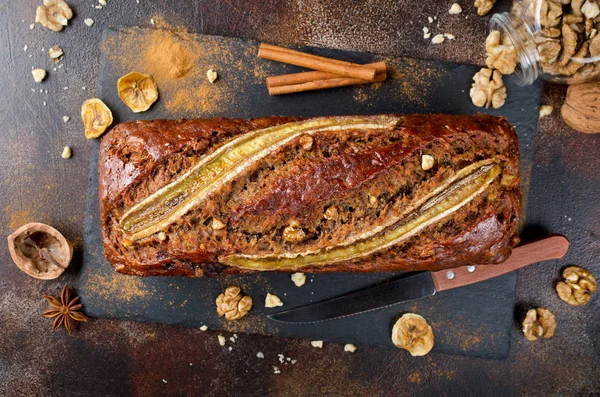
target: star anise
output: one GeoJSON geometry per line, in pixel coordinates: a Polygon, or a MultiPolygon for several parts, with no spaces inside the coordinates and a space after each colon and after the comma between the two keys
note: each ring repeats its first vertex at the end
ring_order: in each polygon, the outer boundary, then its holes
{"type": "Polygon", "coordinates": [[[54,318],[52,329],[54,330],[64,325],[70,335],[76,321],[87,321],[87,317],[81,311],[82,305],[78,303],[80,297],[75,297],[71,299],[69,287],[65,285],[61,293],[60,297],[46,296],[45,297],[51,305],[52,309],[45,311],[42,315],[49,318],[54,318]]]}

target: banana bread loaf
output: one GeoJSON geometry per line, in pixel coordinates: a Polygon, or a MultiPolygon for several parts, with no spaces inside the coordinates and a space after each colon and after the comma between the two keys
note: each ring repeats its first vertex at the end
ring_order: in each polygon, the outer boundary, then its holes
{"type": "Polygon", "coordinates": [[[516,133],[504,118],[483,115],[469,116],[437,115],[379,115],[308,118],[272,117],[246,120],[226,119],[138,121],[117,125],[102,139],[99,157],[99,193],[104,250],[106,256],[118,272],[140,276],[161,275],[182,275],[194,277],[211,274],[259,271],[299,271],[303,272],[436,270],[470,264],[503,262],[519,240],[517,229],[521,207],[519,184],[519,154],[516,133]]]}

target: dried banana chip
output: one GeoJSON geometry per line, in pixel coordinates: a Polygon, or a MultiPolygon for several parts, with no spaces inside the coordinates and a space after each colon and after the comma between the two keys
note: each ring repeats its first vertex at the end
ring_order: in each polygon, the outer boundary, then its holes
{"type": "Polygon", "coordinates": [[[99,98],[91,98],[84,102],[81,109],[81,115],[84,125],[86,138],[91,139],[96,138],[103,134],[108,127],[112,124],[113,120],[112,112],[110,110],[99,98]]]}
{"type": "Polygon", "coordinates": [[[119,79],[117,85],[119,97],[133,112],[138,113],[148,110],[153,103],[158,99],[158,89],[153,77],[150,75],[136,72],[132,72],[119,79]]]}
{"type": "Polygon", "coordinates": [[[431,328],[423,317],[417,314],[411,313],[407,313],[402,316],[395,324],[392,331],[392,340],[395,346],[409,351],[412,356],[424,356],[431,350],[434,344],[434,336],[431,328]]]}

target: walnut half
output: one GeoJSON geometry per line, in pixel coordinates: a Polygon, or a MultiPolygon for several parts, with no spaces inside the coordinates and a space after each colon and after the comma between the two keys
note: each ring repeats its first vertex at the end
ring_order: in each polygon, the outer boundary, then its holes
{"type": "Polygon", "coordinates": [[[527,313],[525,318],[522,323],[522,329],[525,336],[529,341],[536,341],[540,336],[547,339],[550,338],[554,335],[557,323],[554,314],[549,310],[545,308],[539,308],[535,309],[530,309],[527,313]]]}
{"type": "Polygon", "coordinates": [[[42,5],[38,6],[36,10],[36,17],[35,22],[39,23],[43,26],[53,31],[62,31],[63,27],[68,25],[68,21],[73,17],[73,12],[67,3],[62,0],[44,0],[42,5]]]}
{"type": "Polygon", "coordinates": [[[219,316],[225,316],[225,320],[235,320],[240,319],[248,313],[252,306],[252,297],[242,295],[240,287],[236,286],[230,286],[222,293],[216,299],[217,312],[219,316]]]}
{"type": "Polygon", "coordinates": [[[491,69],[498,69],[502,74],[506,75],[514,73],[518,61],[517,57],[517,53],[515,48],[510,40],[507,36],[502,37],[501,33],[497,30],[491,31],[486,40],[485,49],[486,47],[486,65],[491,69]]]}
{"type": "Polygon", "coordinates": [[[502,74],[497,70],[493,70],[486,68],[482,68],[473,78],[474,82],[470,91],[470,95],[473,103],[475,106],[488,108],[491,104],[496,109],[497,109],[504,105],[507,94],[505,86],[502,79],[502,74]]]}
{"type": "Polygon", "coordinates": [[[557,283],[556,288],[559,298],[573,306],[581,306],[586,304],[590,301],[592,293],[596,292],[597,284],[595,277],[587,270],[583,268],[575,266],[569,266],[562,271],[563,280],[557,283]]]}
{"type": "Polygon", "coordinates": [[[483,16],[487,14],[493,7],[496,1],[497,0],[475,0],[473,5],[477,8],[477,12],[479,16],[483,16]]]}

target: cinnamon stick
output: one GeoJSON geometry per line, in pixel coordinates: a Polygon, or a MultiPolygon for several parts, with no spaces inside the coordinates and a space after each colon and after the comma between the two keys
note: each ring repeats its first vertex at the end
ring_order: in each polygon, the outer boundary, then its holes
{"type": "MultiPolygon", "coordinates": [[[[275,87],[289,85],[300,84],[313,81],[334,79],[342,77],[340,75],[318,71],[312,71],[306,72],[267,77],[267,87],[275,87]]],[[[376,75],[385,74],[386,72],[386,66],[385,62],[377,62],[364,65],[375,68],[376,72],[376,75]]]]}
{"type": "MultiPolygon", "coordinates": [[[[259,51],[262,48],[272,50],[284,52],[291,54],[302,54],[312,59],[319,60],[328,61],[333,63],[351,65],[359,65],[355,63],[350,62],[316,55],[302,52],[284,47],[281,47],[266,43],[261,43],[259,47],[259,51]]],[[[386,67],[384,62],[376,62],[376,73],[381,73],[386,71],[386,67]]],[[[374,64],[368,64],[366,65],[360,65],[361,66],[369,66],[374,64]]]]}
{"type": "Polygon", "coordinates": [[[262,43],[259,47],[258,57],[295,65],[338,75],[348,77],[371,81],[375,78],[376,71],[375,68],[358,64],[333,62],[331,59],[314,56],[297,51],[287,49],[283,51],[279,49],[275,50],[267,46],[267,49],[262,43]]]}
{"type": "Polygon", "coordinates": [[[329,79],[310,81],[302,83],[277,86],[269,86],[268,91],[271,96],[288,94],[316,90],[347,86],[365,84],[369,84],[375,82],[380,82],[385,80],[387,76],[386,73],[381,73],[376,75],[373,81],[344,77],[340,77],[329,79]]]}

